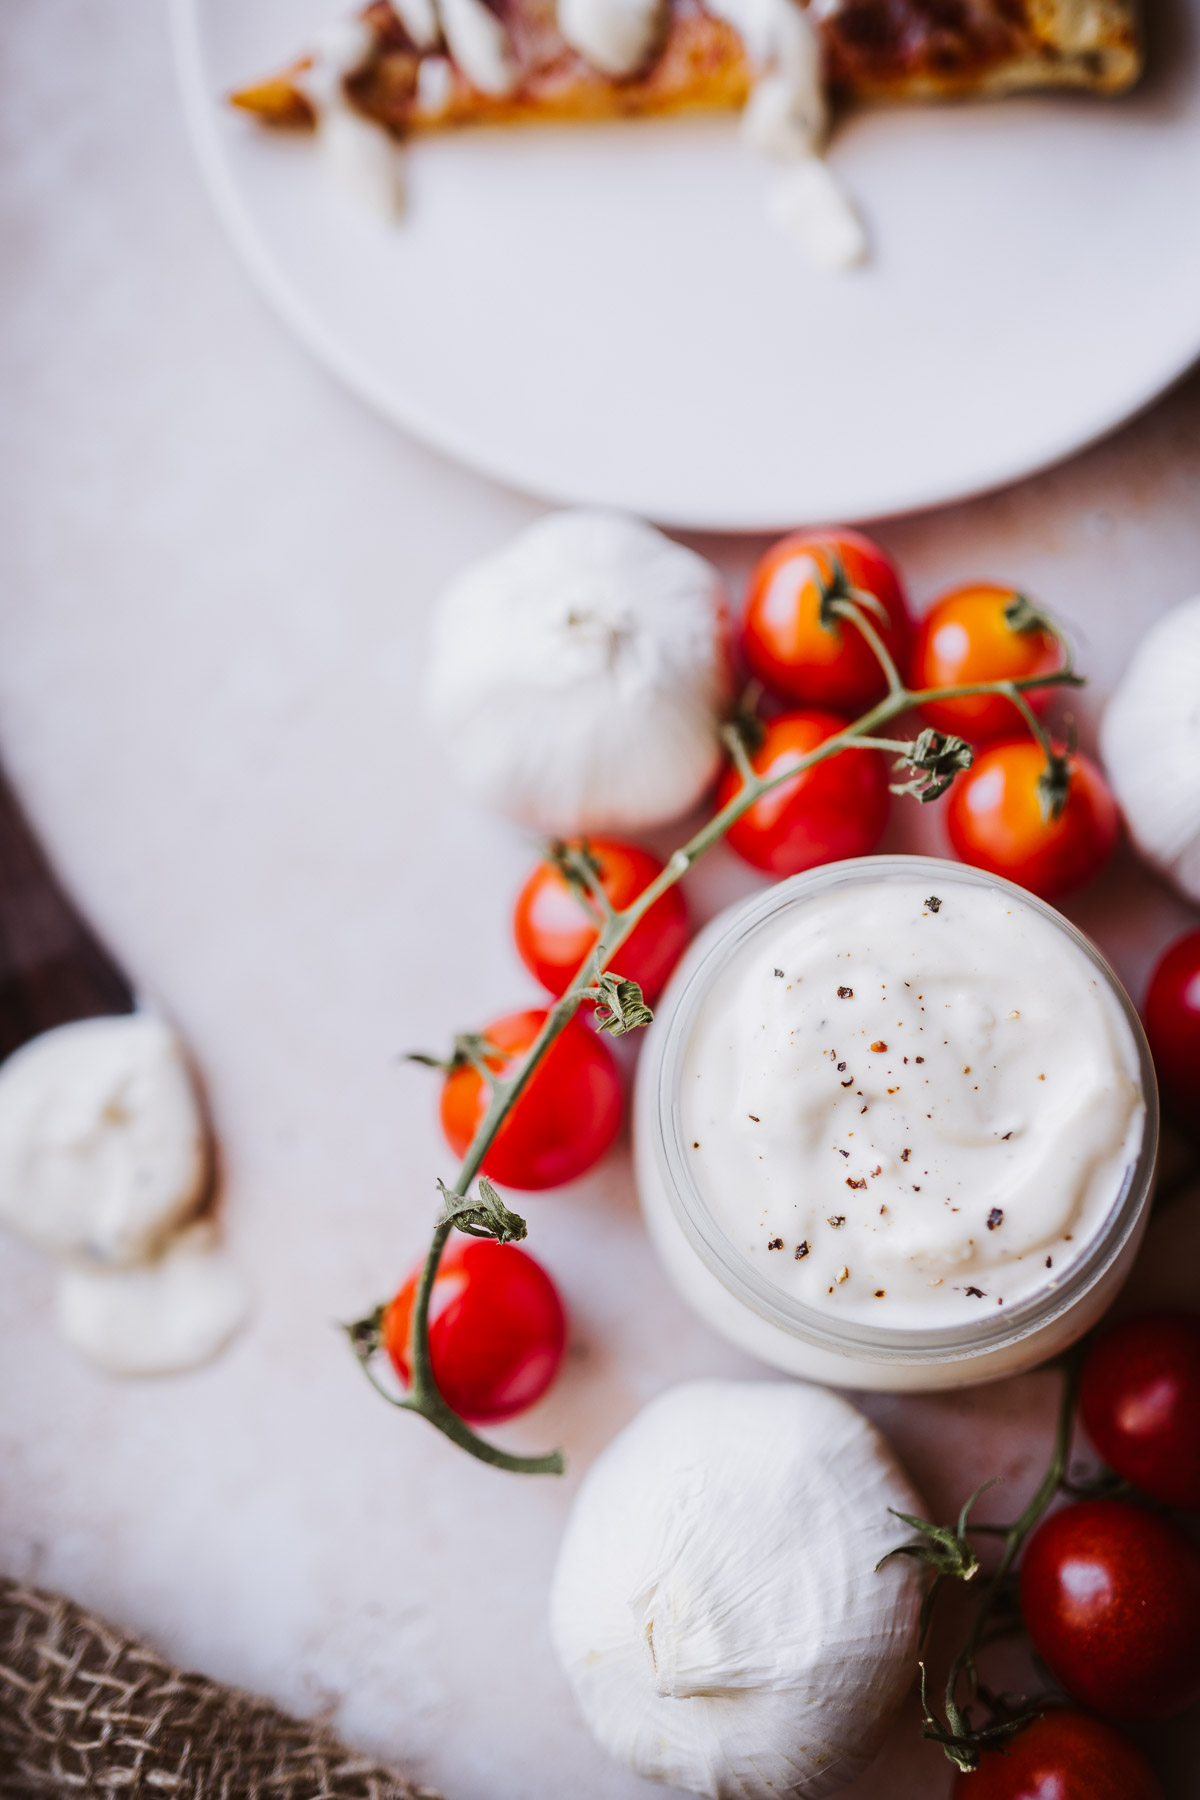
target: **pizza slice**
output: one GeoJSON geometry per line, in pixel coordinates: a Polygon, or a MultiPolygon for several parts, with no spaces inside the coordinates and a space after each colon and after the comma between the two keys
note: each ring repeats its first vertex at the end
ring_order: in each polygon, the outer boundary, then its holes
{"type": "MultiPolygon", "coordinates": [[[[1044,88],[1080,88],[1108,94],[1123,92],[1139,78],[1142,62],[1139,22],[1132,0],[810,0],[806,10],[792,0],[557,0],[437,0],[375,0],[359,14],[353,45],[348,36],[338,75],[351,108],[397,135],[471,123],[582,120],[742,108],[763,79],[794,58],[781,43],[793,14],[807,21],[818,39],[821,83],[834,100],[885,99],[924,100],[1044,88]]],[[[324,103],[319,56],[303,58],[283,74],[233,94],[232,103],[273,126],[314,128],[324,103]]]]}
{"type": "Polygon", "coordinates": [[[491,0],[374,0],[354,18],[330,28],[307,55],[282,74],[232,95],[233,104],[273,126],[316,129],[331,166],[374,205],[394,211],[397,189],[392,144],[415,133],[471,123],[590,120],[741,108],[744,137],[787,169],[767,196],[768,210],[815,264],[832,271],[864,260],[868,240],[855,208],[821,156],[833,102],[863,99],[935,99],[1050,87],[1122,92],[1141,72],[1141,46],[1134,0],[493,0],[491,0]]]}

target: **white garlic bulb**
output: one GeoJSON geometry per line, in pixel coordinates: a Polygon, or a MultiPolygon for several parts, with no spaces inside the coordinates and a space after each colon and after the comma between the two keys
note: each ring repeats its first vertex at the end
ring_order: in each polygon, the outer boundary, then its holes
{"type": "Polygon", "coordinates": [[[700,801],[722,764],[719,726],[729,691],[728,622],[720,576],[704,559],[633,518],[604,512],[570,511],[548,515],[462,575],[442,597],[433,623],[430,710],[461,778],[477,798],[536,830],[560,833],[643,829],[678,817],[700,801]]]}
{"type": "Polygon", "coordinates": [[[874,1574],[876,1561],[907,1534],[887,1507],[927,1516],[882,1436],[849,1404],[824,1389],[785,1382],[746,1383],[708,1380],[679,1386],[655,1400],[607,1447],[584,1479],[572,1512],[553,1583],[550,1624],[556,1648],[591,1731],[610,1752],[642,1775],[719,1800],[819,1800],[852,1780],[869,1764],[914,1675],[921,1578],[911,1559],[896,1559],[874,1574]]]}
{"type": "Polygon", "coordinates": [[[1157,621],[1141,641],[1108,704],[1100,730],[1100,747],[1106,770],[1134,841],[1145,858],[1171,878],[1187,897],[1200,903],[1200,594],[1178,606],[1157,621]]]}

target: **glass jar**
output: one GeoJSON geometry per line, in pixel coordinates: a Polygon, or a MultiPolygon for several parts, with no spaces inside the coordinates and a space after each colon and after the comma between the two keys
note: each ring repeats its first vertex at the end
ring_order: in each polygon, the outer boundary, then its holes
{"type": "Polygon", "coordinates": [[[855,859],[809,871],[766,890],[719,916],[697,937],[669,985],[643,1049],[636,1087],[634,1131],[638,1187],[649,1232],[676,1289],[711,1326],[733,1343],[781,1370],[833,1385],[889,1390],[940,1389],[973,1384],[1030,1368],[1064,1349],[1097,1322],[1128,1273],[1146,1224],[1157,1154],[1158,1104],[1152,1061],[1136,1010],[1096,948],[1055,910],[1018,887],[968,867],[925,857],[889,856],[855,859]],[[767,1279],[726,1235],[698,1187],[685,1148],[679,1103],[681,1072],[697,1010],[719,974],[754,935],[787,910],[819,894],[863,883],[935,877],[940,892],[962,885],[1012,891],[1083,953],[1115,1000],[1133,1036],[1145,1109],[1141,1140],[1101,1226],[1073,1264],[1003,1312],[929,1329],[877,1325],[828,1314],[802,1303],[767,1279]]]}

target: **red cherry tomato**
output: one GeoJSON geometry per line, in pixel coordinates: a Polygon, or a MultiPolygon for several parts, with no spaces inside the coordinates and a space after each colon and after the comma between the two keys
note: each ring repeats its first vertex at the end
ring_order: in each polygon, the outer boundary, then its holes
{"type": "Polygon", "coordinates": [[[1140,1751],[1108,1723],[1072,1709],[1054,1708],[1041,1715],[1005,1745],[1006,1754],[986,1752],[976,1773],[957,1776],[953,1800],[1164,1800],[1162,1787],[1140,1751]]]}
{"type": "MultiPolygon", "coordinates": [[[[934,601],[918,624],[912,659],[912,686],[920,689],[1026,677],[1053,671],[1063,661],[1060,649],[1051,633],[1039,629],[1020,631],[1009,625],[1004,614],[1020,597],[1012,588],[981,583],[955,588],[934,601]]],[[[1020,730],[1020,715],[1011,701],[1001,696],[967,696],[926,704],[921,709],[928,722],[943,732],[959,734],[975,742],[1020,730]]],[[[1029,690],[1028,702],[1038,712],[1046,704],[1048,690],[1029,690]]]]}
{"type": "Polygon", "coordinates": [[[1143,1011],[1147,1033],[1164,1097],[1181,1123],[1200,1136],[1200,928],[1184,935],[1168,948],[1151,975],[1143,1011]]]}
{"type": "MultiPolygon", "coordinates": [[[[518,1247],[458,1237],[444,1251],[431,1293],[429,1316],[430,1353],[434,1380],[449,1405],[470,1423],[487,1424],[511,1418],[531,1407],[548,1390],[560,1367],[565,1347],[566,1319],[555,1285],[537,1262],[518,1247]]],[[[386,1310],[383,1327],[384,1347],[401,1380],[408,1386],[411,1372],[410,1328],[421,1267],[417,1266],[386,1310]]]]}
{"type": "MultiPolygon", "coordinates": [[[[753,866],[778,876],[789,876],[822,863],[867,854],[876,846],[886,823],[889,801],[886,767],[879,751],[854,748],[835,753],[757,800],[727,833],[729,845],[753,866]]],[[[780,715],[766,724],[764,741],[751,760],[757,774],[770,777],[781,774],[832,735],[844,728],[845,721],[829,713],[810,711],[780,715]]],[[[728,770],[717,794],[720,809],[742,788],[737,770],[728,770]]]]}
{"type": "Polygon", "coordinates": [[[829,580],[839,561],[851,585],[874,597],[886,611],[883,619],[871,608],[863,608],[901,671],[905,672],[912,624],[898,573],[880,548],[859,532],[844,530],[790,535],[770,549],[751,573],[743,626],[743,651],[748,667],[771,692],[792,703],[834,708],[856,716],[884,695],[887,683],[872,649],[851,620],[825,626],[820,623],[821,583],[829,580]]]}
{"type": "MultiPolygon", "coordinates": [[[[552,995],[562,995],[596,941],[597,930],[580,897],[551,861],[541,863],[527,879],[518,897],[514,915],[514,933],[519,956],[534,976],[552,995]]],[[[687,943],[688,929],[687,907],[677,886],[667,890],[645,914],[612,960],[618,974],[638,982],[647,1001],[653,1004],[687,943]]],[[[638,846],[600,838],[588,840],[588,847],[599,865],[601,883],[613,906],[621,910],[637,897],[662,871],[663,864],[638,846]]]]}
{"type": "Polygon", "coordinates": [[[1009,879],[1043,898],[1052,898],[1089,880],[1108,860],[1118,839],[1117,806],[1096,763],[1078,752],[1068,756],[1070,783],[1066,802],[1056,820],[1043,819],[1038,786],[1046,758],[1037,742],[1027,738],[989,745],[977,755],[970,770],[957,778],[949,794],[946,817],[949,839],[956,855],[963,861],[1009,879]]]}
{"type": "Polygon", "coordinates": [[[1200,1509],[1200,1316],[1186,1313],[1161,1313],[1132,1318],[1108,1330],[1089,1350],[1081,1375],[1080,1412],[1091,1441],[1107,1465],[1160,1503],[1200,1509]]]}
{"type": "MultiPolygon", "coordinates": [[[[576,1179],[595,1163],[609,1147],[620,1124],[622,1099],[616,1063],[603,1040],[576,1019],[571,1020],[551,1047],[499,1131],[483,1163],[483,1172],[501,1185],[527,1190],[550,1188],[576,1179]]],[[[457,1156],[464,1156],[487,1109],[490,1091],[475,1067],[461,1065],[445,1076],[439,1112],[446,1140],[457,1156]]],[[[499,1052],[487,1061],[502,1074],[530,1048],[547,1015],[537,1008],[496,1019],[482,1033],[499,1052]]]]}
{"type": "Polygon", "coordinates": [[[1053,1673],[1076,1699],[1108,1718],[1161,1718],[1184,1708],[1200,1691],[1200,1552],[1178,1526],[1143,1507],[1114,1500],[1090,1500],[1071,1505],[1041,1521],[1027,1543],[1020,1571],[1021,1607],[1032,1644],[1053,1673]]]}

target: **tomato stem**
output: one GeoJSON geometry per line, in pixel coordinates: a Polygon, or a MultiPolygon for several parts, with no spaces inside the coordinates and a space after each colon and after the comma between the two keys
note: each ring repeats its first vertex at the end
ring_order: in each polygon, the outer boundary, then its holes
{"type": "MultiPolygon", "coordinates": [[[[909,690],[865,609],[872,597],[833,583],[827,606],[857,628],[878,660],[889,687],[884,699],[770,779],[757,774],[744,734],[733,721],[722,732],[743,784],[724,806],[669,858],[661,872],[624,909],[614,909],[587,849],[555,843],[549,854],[589,906],[598,928],[597,940],[566,991],[549,1007],[545,1021],[515,1072],[505,1076],[490,1066],[482,1040],[460,1038],[461,1054],[487,1080],[489,1103],[456,1177],[453,1193],[465,1198],[498,1134],[549,1049],[584,1002],[596,999],[602,976],[614,956],[649,909],[765,794],[842,750],[858,747],[910,755],[916,741],[876,737],[875,732],[903,713],[930,703],[984,695],[1004,695],[1019,707],[1039,742],[1049,746],[1042,727],[1023,697],[1023,692],[1084,683],[1074,670],[1070,644],[1058,627],[1046,621],[1063,650],[1063,663],[1057,670],[1013,679],[909,690]]],[[[461,1448],[492,1466],[524,1473],[561,1473],[566,1463],[559,1450],[540,1457],[515,1457],[480,1439],[447,1403],[437,1387],[430,1360],[428,1317],[433,1285],[453,1220],[444,1218],[436,1227],[422,1270],[413,1313],[410,1392],[401,1400],[387,1393],[371,1372],[373,1349],[355,1343],[361,1364],[378,1391],[399,1408],[420,1414],[461,1448]]],[[[649,1022],[650,1016],[638,993],[634,1022],[649,1022]]],[[[977,1631],[961,1664],[967,1667],[977,1631]]],[[[1004,1558],[1005,1571],[1021,1539],[1004,1558]]]]}

